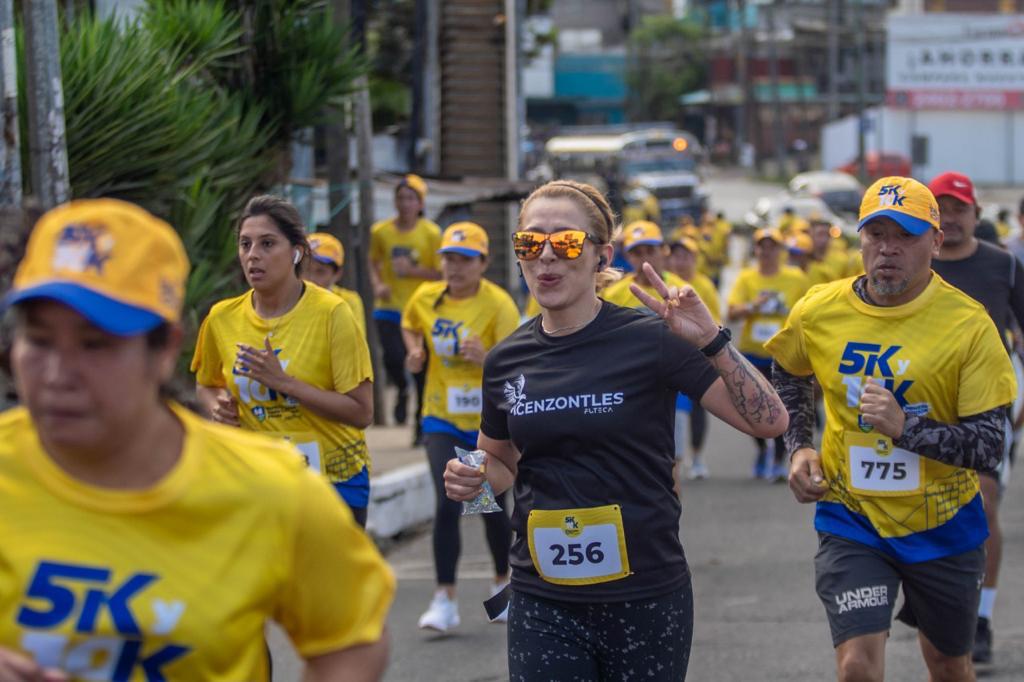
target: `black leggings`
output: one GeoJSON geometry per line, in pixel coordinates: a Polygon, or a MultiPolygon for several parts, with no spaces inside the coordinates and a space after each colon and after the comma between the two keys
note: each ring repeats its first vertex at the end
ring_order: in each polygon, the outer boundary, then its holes
{"type": "Polygon", "coordinates": [[[693,631],[693,604],[691,584],[688,579],[686,585],[674,592],[651,599],[622,602],[582,603],[548,600],[517,591],[513,593],[508,615],[508,654],[509,674],[512,682],[584,681],[588,682],[651,679],[677,682],[686,678],[693,631]]]}
{"type": "MultiPolygon", "coordinates": [[[[788,461],[785,444],[783,437],[780,435],[774,439],[775,446],[774,459],[774,464],[778,464],[788,461]]],[[[754,365],[768,380],[770,384],[772,380],[771,373],[771,365],[764,366],[754,365]]],[[[755,437],[759,453],[764,452],[766,448],[766,440],[759,437],[755,437]]]]}
{"type": "Polygon", "coordinates": [[[701,450],[705,441],[707,426],[707,412],[697,401],[691,401],[690,422],[690,438],[692,450],[696,452],[701,450]]]}
{"type": "MultiPolygon", "coordinates": [[[[383,362],[387,379],[391,383],[397,388],[401,397],[407,393],[408,384],[405,366],[406,350],[402,336],[400,323],[381,319],[375,319],[383,354],[383,362]]],[[[419,424],[421,412],[426,373],[425,367],[421,372],[413,374],[417,392],[416,411],[416,424],[419,424]]]]}
{"type": "MultiPolygon", "coordinates": [[[[448,499],[444,489],[443,474],[448,461],[455,456],[454,447],[458,446],[470,450],[476,447],[453,435],[440,433],[430,433],[425,436],[427,453],[436,495],[436,511],[433,530],[433,548],[437,583],[441,585],[454,585],[456,581],[456,570],[461,548],[461,542],[459,526],[462,504],[448,499]]],[[[507,502],[508,496],[507,491],[497,497],[497,501],[504,511],[483,514],[486,538],[495,567],[495,576],[508,574],[512,533],[507,502]]]]}

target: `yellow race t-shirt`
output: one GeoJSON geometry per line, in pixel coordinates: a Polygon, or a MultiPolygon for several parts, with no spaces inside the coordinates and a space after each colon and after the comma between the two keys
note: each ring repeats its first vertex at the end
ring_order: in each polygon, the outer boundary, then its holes
{"type": "MultiPolygon", "coordinates": [[[[636,273],[629,273],[621,279],[599,292],[599,296],[606,301],[622,307],[631,308],[653,315],[654,313],[631,292],[630,285],[636,283],[645,292],[657,300],[661,300],[661,296],[654,287],[647,285],[641,285],[636,282],[636,273]]],[[[666,271],[662,273],[662,279],[667,286],[680,288],[686,285],[684,281],[672,272],[666,271]]]]}
{"type": "Polygon", "coordinates": [[[361,298],[357,292],[335,285],[329,290],[342,298],[349,306],[358,327],[364,339],[366,338],[366,326],[365,309],[361,298]]]}
{"type": "Polygon", "coordinates": [[[438,270],[440,266],[438,251],[441,241],[441,230],[437,224],[421,217],[410,231],[401,231],[396,227],[395,218],[376,222],[371,228],[370,243],[370,260],[377,265],[381,280],[391,288],[390,298],[376,299],[374,303],[374,318],[399,322],[404,307],[413,293],[425,280],[412,277],[400,277],[393,271],[392,258],[399,256],[407,256],[417,265],[438,270]]]}
{"type": "Polygon", "coordinates": [[[519,326],[519,315],[513,299],[505,290],[484,278],[477,294],[469,298],[453,299],[447,294],[440,298],[447,285],[443,281],[423,283],[415,292],[406,306],[402,319],[402,327],[422,335],[428,346],[429,356],[424,393],[423,432],[450,432],[452,427],[475,444],[475,434],[480,425],[482,367],[462,358],[460,354],[460,343],[471,337],[479,337],[488,351],[519,326]]]}
{"type": "Polygon", "coordinates": [[[23,652],[42,665],[66,671],[73,680],[194,680],[232,682],[270,679],[263,628],[270,618],[282,624],[303,657],[313,657],[380,638],[396,584],[389,568],[327,483],[305,470],[298,452],[283,442],[204,421],[175,404],[171,408],[185,428],[183,452],[172,470],[151,488],[134,491],[97,488],[72,477],[45,454],[27,410],[18,407],[0,415],[0,538],[0,646],[23,652]]]}
{"type": "Polygon", "coordinates": [[[821,449],[823,468],[829,491],[816,510],[816,528],[885,550],[905,562],[923,561],[964,552],[982,543],[988,533],[975,472],[903,451],[859,418],[860,395],[868,377],[879,379],[908,413],[948,424],[1011,403],[1017,393],[1013,369],[996,329],[983,307],[933,273],[929,285],[915,300],[901,306],[883,307],[866,304],[854,293],[852,277],[814,288],[795,306],[781,331],[765,347],[785,370],[797,376],[814,375],[823,388],[826,413],[826,426],[821,449]]]}
{"type": "Polygon", "coordinates": [[[740,272],[728,297],[728,306],[751,304],[763,294],[767,294],[767,300],[758,311],[744,319],[740,338],[737,347],[742,353],[760,358],[768,358],[763,344],[780,329],[790,310],[809,288],[807,276],[797,268],[785,266],[772,276],[763,276],[756,267],[746,268],[740,272]]]}
{"type": "Polygon", "coordinates": [[[689,280],[682,280],[693,288],[709,310],[713,319],[717,324],[721,324],[721,309],[719,292],[710,278],[699,272],[695,272],[693,278],[689,280]]]}
{"type": "Polygon", "coordinates": [[[191,368],[199,385],[214,387],[226,387],[237,400],[242,428],[273,434],[290,440],[305,454],[311,467],[335,482],[346,481],[370,465],[363,429],[323,418],[302,406],[295,400],[248,378],[239,368],[236,357],[239,342],[262,350],[267,336],[286,373],[319,389],[347,393],[373,377],[368,348],[348,305],[335,294],[314,285],[307,285],[297,304],[286,315],[266,320],[255,314],[251,292],[216,303],[200,327],[191,368]]]}

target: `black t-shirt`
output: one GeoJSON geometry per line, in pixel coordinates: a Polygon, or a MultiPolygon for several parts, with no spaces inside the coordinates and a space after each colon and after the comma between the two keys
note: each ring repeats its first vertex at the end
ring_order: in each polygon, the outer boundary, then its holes
{"type": "Polygon", "coordinates": [[[943,279],[984,305],[995,324],[1005,345],[1005,331],[1012,318],[1024,329],[1024,267],[1012,254],[979,240],[977,250],[971,256],[958,260],[932,260],[932,267],[943,279]]]}
{"type": "Polygon", "coordinates": [[[604,302],[595,320],[579,332],[559,338],[542,333],[539,317],[521,327],[488,353],[484,367],[481,432],[493,439],[512,441],[522,455],[514,488],[515,505],[512,522],[516,535],[511,554],[513,588],[541,597],[572,601],[621,601],[656,597],[683,586],[688,570],[679,537],[680,504],[673,490],[675,394],[681,391],[697,402],[719,375],[700,351],[671,332],[661,319],[604,302]],[[613,504],[620,505],[631,574],[614,581],[588,585],[560,585],[542,580],[533,564],[528,544],[527,523],[530,511],[590,508],[613,504]]]}

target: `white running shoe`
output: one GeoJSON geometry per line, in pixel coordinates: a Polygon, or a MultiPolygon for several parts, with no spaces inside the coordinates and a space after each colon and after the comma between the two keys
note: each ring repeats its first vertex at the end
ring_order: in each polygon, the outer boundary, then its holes
{"type": "MultiPolygon", "coordinates": [[[[507,582],[503,582],[499,584],[492,584],[490,590],[490,597],[493,597],[503,590],[509,583],[507,582]]],[[[508,605],[501,613],[490,622],[494,623],[507,623],[508,619],[508,605]]]]}
{"type": "Polygon", "coordinates": [[[441,590],[436,592],[426,612],[422,614],[417,625],[421,629],[429,629],[442,633],[446,633],[460,624],[457,601],[448,597],[445,591],[441,590]]]}
{"type": "Polygon", "coordinates": [[[702,460],[695,460],[692,464],[689,471],[688,476],[690,480],[700,480],[707,479],[710,475],[707,467],[702,460]]]}

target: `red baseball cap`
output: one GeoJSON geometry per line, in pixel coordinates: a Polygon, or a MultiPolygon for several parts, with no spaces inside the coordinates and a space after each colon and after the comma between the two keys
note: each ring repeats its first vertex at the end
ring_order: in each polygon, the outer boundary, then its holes
{"type": "Polygon", "coordinates": [[[972,181],[964,174],[953,172],[946,172],[937,176],[930,182],[929,187],[933,195],[937,198],[944,195],[951,196],[967,204],[977,206],[977,200],[975,191],[972,181]]]}

